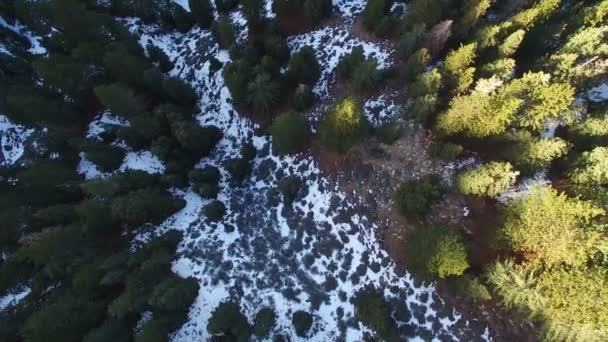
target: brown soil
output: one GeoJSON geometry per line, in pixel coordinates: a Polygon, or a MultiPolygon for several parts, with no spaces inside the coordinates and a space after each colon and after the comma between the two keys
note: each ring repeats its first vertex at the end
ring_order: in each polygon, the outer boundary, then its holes
{"type": "MultiPolygon", "coordinates": [[[[318,142],[313,144],[313,152],[323,173],[337,180],[341,190],[352,198],[363,202],[364,206],[369,209],[368,215],[372,216],[379,225],[379,234],[384,247],[397,265],[405,267],[406,259],[404,246],[407,236],[415,226],[415,222],[408,222],[399,212],[393,200],[394,192],[402,182],[423,177],[430,174],[442,174],[447,163],[431,159],[427,150],[433,138],[430,133],[422,128],[406,126],[402,137],[392,145],[385,145],[372,138],[368,139],[365,143],[353,148],[345,155],[328,152],[319,146],[318,142]]],[[[452,192],[447,195],[431,209],[429,222],[460,231],[465,234],[472,265],[471,272],[481,274],[484,266],[501,255],[501,251],[497,250],[495,240],[500,217],[493,202],[452,192]],[[464,216],[463,207],[469,207],[469,214],[464,216]]],[[[448,292],[444,283],[438,282],[439,293],[449,305],[453,306],[467,318],[476,318],[487,322],[495,341],[538,341],[536,335],[530,332],[539,331],[538,326],[507,310],[496,299],[483,303],[474,303],[467,299],[458,297],[448,292]]]]}

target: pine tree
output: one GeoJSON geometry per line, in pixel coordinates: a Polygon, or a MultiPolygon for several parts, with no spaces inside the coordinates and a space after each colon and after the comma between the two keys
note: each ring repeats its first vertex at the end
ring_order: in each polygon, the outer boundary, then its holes
{"type": "Polygon", "coordinates": [[[500,46],[498,46],[499,56],[503,58],[509,57],[513,55],[521,44],[523,40],[525,35],[525,31],[520,29],[508,36],[500,46]]]}
{"type": "Polygon", "coordinates": [[[214,20],[213,13],[213,8],[209,0],[189,0],[188,2],[192,15],[200,27],[204,29],[209,29],[214,20]]]}
{"type": "Polygon", "coordinates": [[[267,73],[261,73],[254,78],[247,86],[248,95],[247,96],[247,101],[249,105],[255,112],[264,113],[270,112],[274,107],[278,105],[280,100],[279,95],[280,91],[279,86],[267,73]]]}
{"type": "Polygon", "coordinates": [[[142,99],[134,93],[134,91],[128,87],[121,84],[115,84],[103,85],[95,87],[95,93],[102,104],[108,108],[113,114],[128,117],[140,114],[144,111],[145,107],[142,99]]]}
{"type": "Polygon", "coordinates": [[[608,184],[608,147],[597,147],[592,150],[584,152],[576,160],[574,169],[570,173],[570,177],[573,182],[579,184],[591,184],[604,185],[608,184]]]}
{"type": "Polygon", "coordinates": [[[306,46],[291,56],[287,73],[288,78],[294,83],[296,84],[300,83],[312,85],[320,78],[320,67],[315,55],[314,51],[310,46],[306,46]]]}
{"type": "Polygon", "coordinates": [[[308,133],[308,124],[302,115],[293,112],[289,112],[281,115],[274,119],[271,127],[271,131],[274,149],[282,153],[296,152],[305,144],[308,133]]]}
{"type": "Polygon", "coordinates": [[[218,18],[212,25],[212,31],[218,42],[220,46],[224,49],[228,49],[235,42],[236,36],[235,30],[233,25],[229,17],[222,14],[218,18]]]}
{"type": "Polygon", "coordinates": [[[602,236],[604,227],[595,220],[605,214],[603,210],[594,206],[590,203],[574,198],[570,198],[550,188],[535,188],[525,197],[516,200],[509,205],[506,210],[503,230],[504,236],[515,252],[531,252],[536,260],[550,267],[564,263],[568,265],[579,266],[585,263],[597,250],[603,248],[608,244],[602,236]]]}
{"type": "Polygon", "coordinates": [[[354,98],[345,98],[336,105],[326,114],[321,123],[319,129],[320,138],[323,145],[330,149],[344,154],[349,149],[366,135],[367,125],[361,106],[354,98]]]}
{"type": "Polygon", "coordinates": [[[511,165],[506,162],[490,162],[479,167],[459,174],[457,180],[458,188],[462,193],[467,195],[488,196],[493,197],[498,195],[509,187],[515,183],[518,172],[514,171],[511,165]]]}

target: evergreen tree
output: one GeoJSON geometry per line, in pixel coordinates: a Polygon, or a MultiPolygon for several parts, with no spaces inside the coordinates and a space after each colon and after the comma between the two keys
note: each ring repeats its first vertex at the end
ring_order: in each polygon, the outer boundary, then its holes
{"type": "Polygon", "coordinates": [[[214,20],[213,13],[213,8],[209,0],[188,0],[189,7],[194,18],[199,26],[204,29],[209,29],[214,20]]]}
{"type": "Polygon", "coordinates": [[[142,113],[145,109],[143,101],[140,97],[135,94],[133,90],[123,85],[114,83],[116,84],[103,85],[95,87],[95,92],[100,102],[110,110],[114,114],[127,117],[142,113]]]}
{"type": "Polygon", "coordinates": [[[287,73],[290,80],[295,84],[300,83],[312,85],[320,78],[320,67],[315,55],[314,51],[310,46],[306,46],[292,56],[289,62],[289,67],[287,73]]]}
{"type": "Polygon", "coordinates": [[[281,115],[274,119],[271,128],[271,132],[274,145],[277,151],[283,153],[296,152],[305,144],[308,134],[308,124],[302,115],[293,112],[289,112],[281,115]]]}
{"type": "Polygon", "coordinates": [[[562,264],[577,266],[584,264],[588,258],[606,246],[606,240],[602,237],[604,226],[597,223],[597,219],[605,214],[602,209],[594,207],[591,203],[568,197],[550,188],[536,188],[528,195],[511,203],[506,209],[503,233],[506,240],[515,251],[533,253],[535,259],[550,267],[562,264]]]}
{"type": "Polygon", "coordinates": [[[279,95],[280,90],[278,85],[267,73],[261,73],[254,78],[247,86],[248,95],[247,96],[247,101],[249,105],[255,112],[264,113],[270,112],[274,107],[278,105],[280,100],[279,95]]]}
{"type": "Polygon", "coordinates": [[[438,177],[433,176],[429,176],[420,180],[405,182],[397,190],[395,197],[401,213],[408,218],[419,219],[423,219],[429,211],[432,204],[441,198],[443,192],[440,186],[438,177]]]}
{"type": "Polygon", "coordinates": [[[321,143],[328,148],[337,152],[344,153],[366,135],[367,125],[361,106],[354,98],[345,98],[332,108],[323,119],[319,127],[319,131],[321,143]]]}
{"type": "Polygon", "coordinates": [[[378,68],[377,62],[375,58],[367,58],[359,65],[354,69],[352,77],[352,89],[358,92],[367,91],[373,89],[381,79],[381,74],[378,68]]]}
{"type": "Polygon", "coordinates": [[[236,35],[234,27],[229,17],[222,14],[218,18],[212,25],[212,31],[221,48],[227,49],[234,43],[236,39],[236,35]]]}
{"type": "Polygon", "coordinates": [[[517,176],[519,172],[514,171],[511,165],[506,162],[491,162],[478,168],[466,171],[458,175],[457,183],[460,191],[464,194],[469,195],[486,196],[493,197],[498,195],[514,184],[517,176]]]}
{"type": "Polygon", "coordinates": [[[399,332],[395,321],[391,315],[391,310],[388,304],[381,294],[372,290],[364,290],[355,296],[355,311],[356,315],[363,323],[369,327],[376,333],[385,340],[391,342],[400,340],[399,332]]]}
{"type": "Polygon", "coordinates": [[[499,56],[503,58],[509,57],[513,55],[517,50],[523,40],[525,35],[525,31],[520,29],[508,36],[500,46],[498,46],[499,56]]]}
{"type": "Polygon", "coordinates": [[[304,311],[295,311],[292,316],[292,323],[295,329],[297,335],[301,337],[305,337],[312,326],[313,322],[313,316],[308,313],[304,311]]]}
{"type": "Polygon", "coordinates": [[[256,337],[261,338],[267,337],[270,333],[275,324],[276,319],[276,315],[274,311],[270,308],[263,308],[256,314],[254,328],[254,333],[256,337]]]}
{"type": "Polygon", "coordinates": [[[251,334],[251,327],[250,327],[246,317],[240,312],[240,308],[237,304],[229,302],[223,302],[214,310],[208,323],[207,329],[210,334],[222,334],[236,341],[243,341],[241,342],[249,341],[251,334]]]}
{"type": "Polygon", "coordinates": [[[590,184],[604,185],[608,184],[608,147],[597,147],[592,150],[584,152],[576,160],[574,169],[570,172],[570,178],[574,183],[591,185],[590,184]]]}

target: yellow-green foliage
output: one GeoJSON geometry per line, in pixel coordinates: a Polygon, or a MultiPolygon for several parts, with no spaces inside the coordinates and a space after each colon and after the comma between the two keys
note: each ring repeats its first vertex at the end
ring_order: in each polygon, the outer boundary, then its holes
{"type": "Polygon", "coordinates": [[[531,138],[519,143],[514,149],[514,162],[519,166],[530,169],[535,169],[548,166],[555,159],[562,157],[568,152],[570,145],[568,142],[560,138],[531,138]]]}
{"type": "Polygon", "coordinates": [[[539,73],[527,73],[521,78],[512,81],[500,91],[501,96],[508,98],[516,98],[523,101],[523,105],[519,110],[519,114],[517,117],[517,122],[519,126],[535,130],[539,130],[543,128],[547,119],[560,117],[561,118],[571,119],[572,114],[568,111],[574,101],[575,90],[569,83],[554,83],[550,82],[550,75],[541,72],[539,73]]]}
{"type": "Polygon", "coordinates": [[[441,278],[445,278],[449,276],[458,276],[463,274],[465,270],[469,268],[466,251],[464,246],[457,234],[450,233],[443,236],[438,240],[435,252],[428,262],[428,268],[431,273],[435,274],[441,278]]]}
{"type": "Polygon", "coordinates": [[[482,138],[503,133],[506,129],[513,121],[515,112],[521,107],[522,101],[516,98],[507,98],[499,96],[495,94],[486,94],[475,92],[470,95],[455,97],[452,101],[448,110],[439,116],[436,127],[441,133],[449,135],[460,134],[470,137],[482,138]]]}
{"type": "Polygon", "coordinates": [[[507,162],[491,162],[474,169],[465,171],[458,175],[457,180],[457,184],[460,191],[464,194],[469,195],[488,196],[493,197],[498,195],[516,182],[518,172],[513,170],[512,166],[507,162]]]}
{"type": "Polygon", "coordinates": [[[326,115],[320,125],[319,131],[321,142],[329,149],[344,153],[365,136],[367,125],[360,103],[356,99],[348,97],[344,99],[335,105],[326,115]]]}
{"type": "Polygon", "coordinates": [[[451,75],[456,76],[467,70],[473,63],[477,55],[476,53],[477,45],[476,43],[470,43],[472,44],[463,45],[459,48],[457,50],[453,50],[449,52],[445,60],[444,69],[447,73],[451,75]]]}
{"type": "Polygon", "coordinates": [[[502,44],[498,47],[499,55],[502,57],[508,57],[513,55],[517,50],[523,40],[525,35],[525,31],[520,29],[516,31],[507,37],[502,44]]]}
{"type": "Polygon", "coordinates": [[[576,162],[576,167],[571,173],[571,178],[574,183],[581,184],[595,184],[604,185],[608,184],[608,147],[595,147],[592,151],[583,152],[576,162]]]}
{"type": "Polygon", "coordinates": [[[527,196],[516,200],[509,205],[505,211],[505,219],[502,234],[515,251],[531,253],[536,260],[549,267],[556,266],[563,263],[568,265],[579,266],[583,264],[599,250],[606,250],[608,244],[603,235],[604,227],[597,222],[597,218],[605,214],[604,210],[594,206],[590,202],[568,197],[551,188],[534,188],[527,196]]]}
{"type": "Polygon", "coordinates": [[[511,260],[495,263],[488,273],[489,282],[502,298],[503,303],[509,307],[516,308],[532,317],[541,319],[544,323],[543,339],[549,341],[568,341],[593,342],[606,341],[608,337],[608,308],[605,304],[608,300],[608,273],[605,269],[597,267],[570,268],[566,269],[560,267],[542,272],[531,264],[517,265],[511,260]]]}

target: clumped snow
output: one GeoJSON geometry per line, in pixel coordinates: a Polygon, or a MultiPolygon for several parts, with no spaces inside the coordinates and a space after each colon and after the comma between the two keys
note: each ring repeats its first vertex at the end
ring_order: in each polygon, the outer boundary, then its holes
{"type": "Polygon", "coordinates": [[[23,155],[25,148],[25,143],[34,131],[34,129],[30,129],[12,122],[9,118],[4,115],[0,114],[0,144],[1,148],[0,155],[0,166],[8,166],[12,165],[23,155]]]}
{"type": "MultiPolygon", "coordinates": [[[[145,171],[151,174],[164,173],[165,167],[161,160],[160,160],[149,151],[133,151],[121,141],[117,141],[112,144],[125,149],[126,153],[123,162],[117,171],[134,170],[140,170],[145,171]]],[[[126,120],[118,116],[112,115],[108,110],[99,114],[89,123],[86,135],[87,138],[101,141],[103,133],[110,129],[115,129],[121,127],[129,126],[131,124],[126,120]]],[[[77,172],[84,175],[85,179],[102,178],[110,177],[113,173],[104,172],[100,171],[97,166],[86,158],[85,153],[79,153],[80,161],[77,168],[77,172]]]]}
{"type": "Polygon", "coordinates": [[[346,18],[347,20],[351,20],[359,14],[364,10],[367,3],[367,0],[333,0],[332,2],[334,6],[338,11],[342,17],[346,18]]]}
{"type": "Polygon", "coordinates": [[[400,117],[403,113],[401,105],[396,102],[395,98],[398,94],[397,93],[389,94],[383,94],[375,96],[367,100],[363,105],[364,113],[367,119],[374,127],[378,127],[386,123],[391,122],[400,117]]]}
{"type": "MultiPolygon", "coordinates": [[[[210,74],[209,59],[214,57],[225,63],[231,59],[213,40],[209,32],[195,29],[185,34],[165,33],[157,27],[144,25],[135,20],[124,20],[125,24],[140,37],[140,43],[144,46],[150,43],[160,47],[174,60],[176,67],[169,73],[187,80],[197,90],[201,112],[196,116],[201,125],[215,125],[223,130],[224,136],[212,154],[200,162],[198,166],[215,165],[222,174],[221,191],[217,198],[227,206],[223,222],[210,222],[201,210],[210,202],[190,191],[174,193],[186,200],[186,206],[151,232],[135,238],[134,247],[151,236],[170,230],[180,230],[184,235],[172,268],[179,276],[196,278],[200,285],[199,295],[190,309],[188,322],[172,336],[173,341],[208,340],[207,322],[213,311],[224,300],[238,301],[250,322],[261,307],[272,307],[277,313],[278,321],[273,333],[283,333],[291,340],[299,340],[291,323],[291,314],[298,309],[313,313],[314,323],[308,341],[332,341],[337,340],[360,341],[368,330],[354,318],[353,296],[364,287],[375,287],[384,294],[396,311],[394,315],[404,336],[448,340],[480,340],[485,328],[479,321],[467,321],[445,305],[435,293],[433,285],[416,282],[410,274],[396,266],[381,246],[377,236],[377,225],[367,214],[367,209],[348,200],[331,181],[323,177],[311,156],[305,154],[282,156],[274,155],[270,138],[256,135],[257,126],[236,112],[220,71],[210,74]],[[258,151],[251,177],[241,185],[233,184],[222,162],[238,155],[241,145],[251,141],[258,151]],[[292,206],[286,206],[277,187],[279,181],[289,175],[297,175],[304,183],[292,206]]],[[[327,97],[329,75],[337,64],[338,58],[360,42],[365,45],[367,54],[376,54],[383,66],[389,63],[389,53],[370,43],[363,43],[350,36],[345,27],[325,28],[289,39],[289,45],[293,53],[305,45],[313,45],[323,67],[323,80],[317,91],[327,97]]]]}
{"type": "Polygon", "coordinates": [[[337,66],[341,57],[351,52],[354,47],[359,45],[363,47],[365,56],[377,58],[379,69],[385,69],[393,64],[392,53],[390,49],[381,45],[365,41],[353,36],[347,25],[342,24],[335,26],[328,26],[309,32],[298,35],[288,37],[288,46],[293,54],[306,46],[312,47],[315,51],[316,56],[321,68],[321,76],[319,81],[315,85],[313,89],[314,93],[322,99],[328,98],[331,84],[333,83],[335,78],[332,77],[333,72],[337,66]]]}
{"type": "Polygon", "coordinates": [[[190,11],[189,2],[189,0],[173,0],[174,2],[182,7],[187,11],[190,11]]]}
{"type": "Polygon", "coordinates": [[[9,293],[2,297],[0,297],[0,311],[1,311],[11,306],[17,305],[20,301],[26,297],[31,291],[30,287],[25,287],[21,289],[20,290],[9,293]]]}
{"type": "MultiPolygon", "coordinates": [[[[42,39],[41,37],[35,35],[31,32],[24,26],[17,22],[12,25],[6,22],[4,18],[0,16],[0,26],[4,27],[26,38],[30,42],[30,47],[27,51],[35,55],[45,55],[47,52],[46,48],[43,47],[41,43],[42,39]]],[[[1,43],[0,45],[0,52],[10,53],[1,43]]]]}
{"type": "Polygon", "coordinates": [[[525,178],[509,188],[502,193],[497,197],[497,201],[504,204],[508,204],[510,201],[524,197],[528,195],[533,188],[538,187],[544,187],[552,185],[548,178],[547,171],[543,170],[538,172],[532,176],[525,178]]]}
{"type": "Polygon", "coordinates": [[[590,101],[595,102],[600,102],[608,100],[608,82],[601,84],[592,88],[587,92],[587,96],[590,101]]]}

